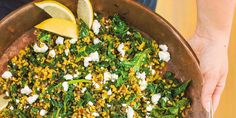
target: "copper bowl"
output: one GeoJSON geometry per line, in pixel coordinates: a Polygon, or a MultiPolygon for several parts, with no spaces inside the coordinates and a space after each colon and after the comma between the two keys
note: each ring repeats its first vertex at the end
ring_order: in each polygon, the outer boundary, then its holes
{"type": "MultiPolygon", "coordinates": [[[[148,36],[155,40],[159,43],[164,43],[168,45],[172,58],[168,65],[168,70],[173,71],[177,77],[184,81],[191,79],[192,83],[188,91],[188,95],[192,100],[192,105],[188,113],[187,117],[192,118],[207,118],[207,112],[203,108],[200,100],[202,85],[202,77],[199,68],[199,64],[197,59],[194,53],[191,48],[185,40],[175,28],[171,25],[162,17],[143,6],[139,4],[132,0],[92,0],[93,7],[95,12],[100,13],[105,16],[114,15],[112,14],[118,13],[129,25],[134,27],[138,29],[148,36]]],[[[33,29],[34,26],[49,17],[46,13],[35,6],[31,2],[10,14],[1,21],[0,22],[0,57],[4,54],[8,47],[15,42],[17,38],[21,36],[27,32],[33,29]]],[[[77,0],[56,0],[62,3],[68,7],[76,14],[76,10],[77,0]]]]}

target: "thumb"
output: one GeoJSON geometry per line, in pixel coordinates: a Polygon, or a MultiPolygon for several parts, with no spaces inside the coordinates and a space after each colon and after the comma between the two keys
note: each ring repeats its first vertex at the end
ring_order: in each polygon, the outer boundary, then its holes
{"type": "Polygon", "coordinates": [[[206,73],[207,74],[203,74],[204,78],[205,82],[204,80],[202,91],[201,97],[201,101],[203,106],[206,110],[206,111],[210,112],[210,107],[212,99],[212,97],[214,93],[217,83],[217,79],[218,80],[216,76],[214,75],[216,74],[212,74],[206,73]]]}

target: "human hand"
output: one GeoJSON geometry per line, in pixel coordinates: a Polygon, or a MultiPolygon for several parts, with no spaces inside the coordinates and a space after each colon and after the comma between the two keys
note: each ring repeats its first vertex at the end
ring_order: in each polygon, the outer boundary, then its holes
{"type": "Polygon", "coordinates": [[[208,111],[210,111],[210,107],[211,101],[212,99],[213,105],[213,110],[216,111],[216,109],[219,103],[221,95],[225,86],[228,70],[228,42],[222,42],[227,40],[215,40],[210,38],[212,37],[204,37],[200,36],[196,33],[189,41],[190,44],[197,55],[199,59],[200,63],[200,69],[203,76],[203,86],[201,96],[201,101],[203,105],[204,108],[208,111]]]}

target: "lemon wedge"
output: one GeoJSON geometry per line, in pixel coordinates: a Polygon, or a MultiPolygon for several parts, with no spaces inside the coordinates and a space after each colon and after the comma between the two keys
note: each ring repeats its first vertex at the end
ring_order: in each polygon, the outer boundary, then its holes
{"type": "Polygon", "coordinates": [[[0,95],[0,111],[7,107],[9,100],[5,99],[4,100],[5,95],[0,95]]]}
{"type": "Polygon", "coordinates": [[[60,3],[55,1],[49,0],[50,1],[46,1],[38,2],[34,3],[36,6],[42,9],[50,15],[51,17],[56,18],[60,18],[64,19],[69,20],[75,23],[76,21],[75,17],[71,11],[67,7],[60,3]]]}
{"type": "Polygon", "coordinates": [[[56,18],[51,18],[49,19],[48,19],[35,26],[35,28],[40,29],[47,31],[63,36],[72,38],[76,38],[77,40],[78,36],[78,29],[77,24],[71,21],[65,20],[66,19],[56,18]]]}
{"type": "Polygon", "coordinates": [[[90,0],[78,0],[77,12],[78,18],[83,20],[88,26],[90,29],[93,23],[93,10],[90,0]]]}

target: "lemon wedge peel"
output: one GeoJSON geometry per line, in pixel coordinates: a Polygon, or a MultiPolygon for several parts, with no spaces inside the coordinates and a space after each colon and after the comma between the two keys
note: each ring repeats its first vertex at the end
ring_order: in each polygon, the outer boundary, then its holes
{"type": "Polygon", "coordinates": [[[76,23],[76,21],[75,17],[69,8],[68,8],[62,4],[56,1],[48,0],[50,1],[46,1],[38,2],[34,3],[36,6],[42,9],[50,15],[51,17],[56,18],[60,18],[72,21],[72,22],[76,23]]]}
{"type": "Polygon", "coordinates": [[[47,31],[63,36],[71,38],[73,38],[77,39],[78,37],[78,28],[77,24],[71,21],[65,20],[66,19],[56,18],[50,18],[46,20],[35,26],[35,28],[47,31]]]}
{"type": "Polygon", "coordinates": [[[91,2],[89,1],[91,0],[78,0],[77,13],[78,19],[82,19],[88,26],[90,29],[93,23],[94,15],[94,14],[91,2]]]}

